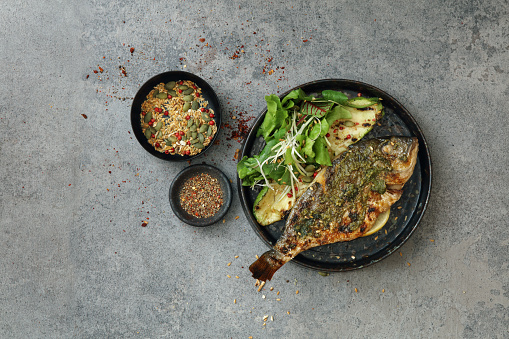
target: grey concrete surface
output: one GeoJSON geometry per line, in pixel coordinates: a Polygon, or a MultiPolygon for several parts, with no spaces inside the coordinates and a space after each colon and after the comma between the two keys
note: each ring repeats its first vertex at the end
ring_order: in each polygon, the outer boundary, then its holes
{"type": "MultiPolygon", "coordinates": [[[[113,0],[57,1],[3,0],[0,9],[0,77],[0,338],[340,338],[509,338],[508,120],[509,78],[509,4],[505,1],[330,1],[314,2],[113,0]],[[434,167],[434,185],[429,208],[416,232],[397,253],[366,269],[324,276],[294,264],[285,265],[259,294],[247,268],[266,248],[249,226],[237,198],[223,222],[202,230],[185,225],[173,215],[166,196],[173,176],[189,164],[164,162],[146,153],[132,135],[129,118],[131,101],[140,85],[153,75],[169,70],[187,70],[207,79],[218,92],[226,122],[236,129],[240,118],[256,117],[264,107],[263,97],[314,79],[339,78],[361,80],[386,90],[410,110],[428,139],[434,167]],[[140,223],[148,217],[150,222],[144,229],[140,223]]],[[[195,163],[204,162],[221,167],[233,181],[236,177],[234,154],[242,143],[231,139],[232,128],[221,129],[220,144],[195,163]]]]}

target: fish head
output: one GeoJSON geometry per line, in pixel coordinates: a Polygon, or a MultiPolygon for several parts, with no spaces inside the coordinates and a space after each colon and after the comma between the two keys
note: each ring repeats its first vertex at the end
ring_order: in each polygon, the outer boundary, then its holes
{"type": "Polygon", "coordinates": [[[380,145],[380,149],[384,156],[390,160],[392,168],[392,171],[388,175],[386,179],[386,184],[391,186],[392,189],[401,189],[406,181],[409,179],[412,174],[417,161],[418,147],[418,140],[414,137],[398,137],[394,136],[387,139],[380,145]]]}

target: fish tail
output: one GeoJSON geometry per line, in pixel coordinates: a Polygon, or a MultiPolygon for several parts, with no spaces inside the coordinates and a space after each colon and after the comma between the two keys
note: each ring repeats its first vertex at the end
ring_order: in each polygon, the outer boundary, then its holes
{"type": "Polygon", "coordinates": [[[280,267],[284,265],[286,261],[283,260],[281,253],[277,252],[277,251],[273,249],[266,252],[249,267],[249,269],[252,273],[253,278],[258,279],[263,281],[270,280],[274,274],[280,267]]]}

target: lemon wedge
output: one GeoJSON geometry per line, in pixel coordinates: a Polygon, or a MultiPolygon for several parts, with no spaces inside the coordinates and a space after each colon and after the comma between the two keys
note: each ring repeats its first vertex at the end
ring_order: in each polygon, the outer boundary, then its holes
{"type": "Polygon", "coordinates": [[[366,233],[362,236],[368,236],[373,234],[382,229],[389,219],[390,214],[390,210],[388,210],[386,211],[381,213],[376,220],[372,228],[366,233]]]}

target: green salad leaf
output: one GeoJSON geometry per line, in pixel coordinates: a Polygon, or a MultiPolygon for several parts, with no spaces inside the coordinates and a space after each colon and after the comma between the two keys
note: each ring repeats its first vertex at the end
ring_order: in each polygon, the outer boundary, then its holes
{"type": "Polygon", "coordinates": [[[267,112],[264,120],[262,124],[257,132],[257,136],[262,135],[265,139],[269,137],[273,130],[279,128],[285,121],[288,116],[288,113],[286,109],[283,109],[281,102],[278,96],[273,94],[265,97],[267,104],[267,112]]]}
{"type": "Polygon", "coordinates": [[[319,137],[315,142],[313,146],[313,149],[316,155],[315,156],[315,160],[317,164],[328,166],[332,166],[332,163],[328,152],[326,143],[324,139],[324,137],[319,137]]]}
{"type": "Polygon", "coordinates": [[[332,101],[339,104],[343,104],[347,102],[348,101],[348,97],[343,93],[338,91],[330,90],[325,90],[321,92],[324,99],[332,101]]]}
{"type": "Polygon", "coordinates": [[[244,156],[237,165],[237,172],[244,186],[262,185],[266,189],[271,188],[271,183],[276,183],[293,186],[300,175],[306,175],[305,167],[310,164],[328,166],[332,165],[328,149],[329,142],[326,137],[329,130],[335,121],[353,117],[347,107],[362,106],[379,102],[379,98],[368,98],[358,97],[350,99],[342,92],[331,90],[323,90],[319,99],[308,95],[300,88],[290,92],[282,100],[275,94],[264,96],[267,104],[267,112],[262,123],[257,131],[257,136],[263,136],[265,145],[261,152],[251,157],[244,156]]]}
{"type": "Polygon", "coordinates": [[[352,116],[350,112],[345,108],[342,106],[336,106],[327,114],[326,119],[330,126],[331,125],[337,120],[342,119],[350,119],[352,116]]]}

